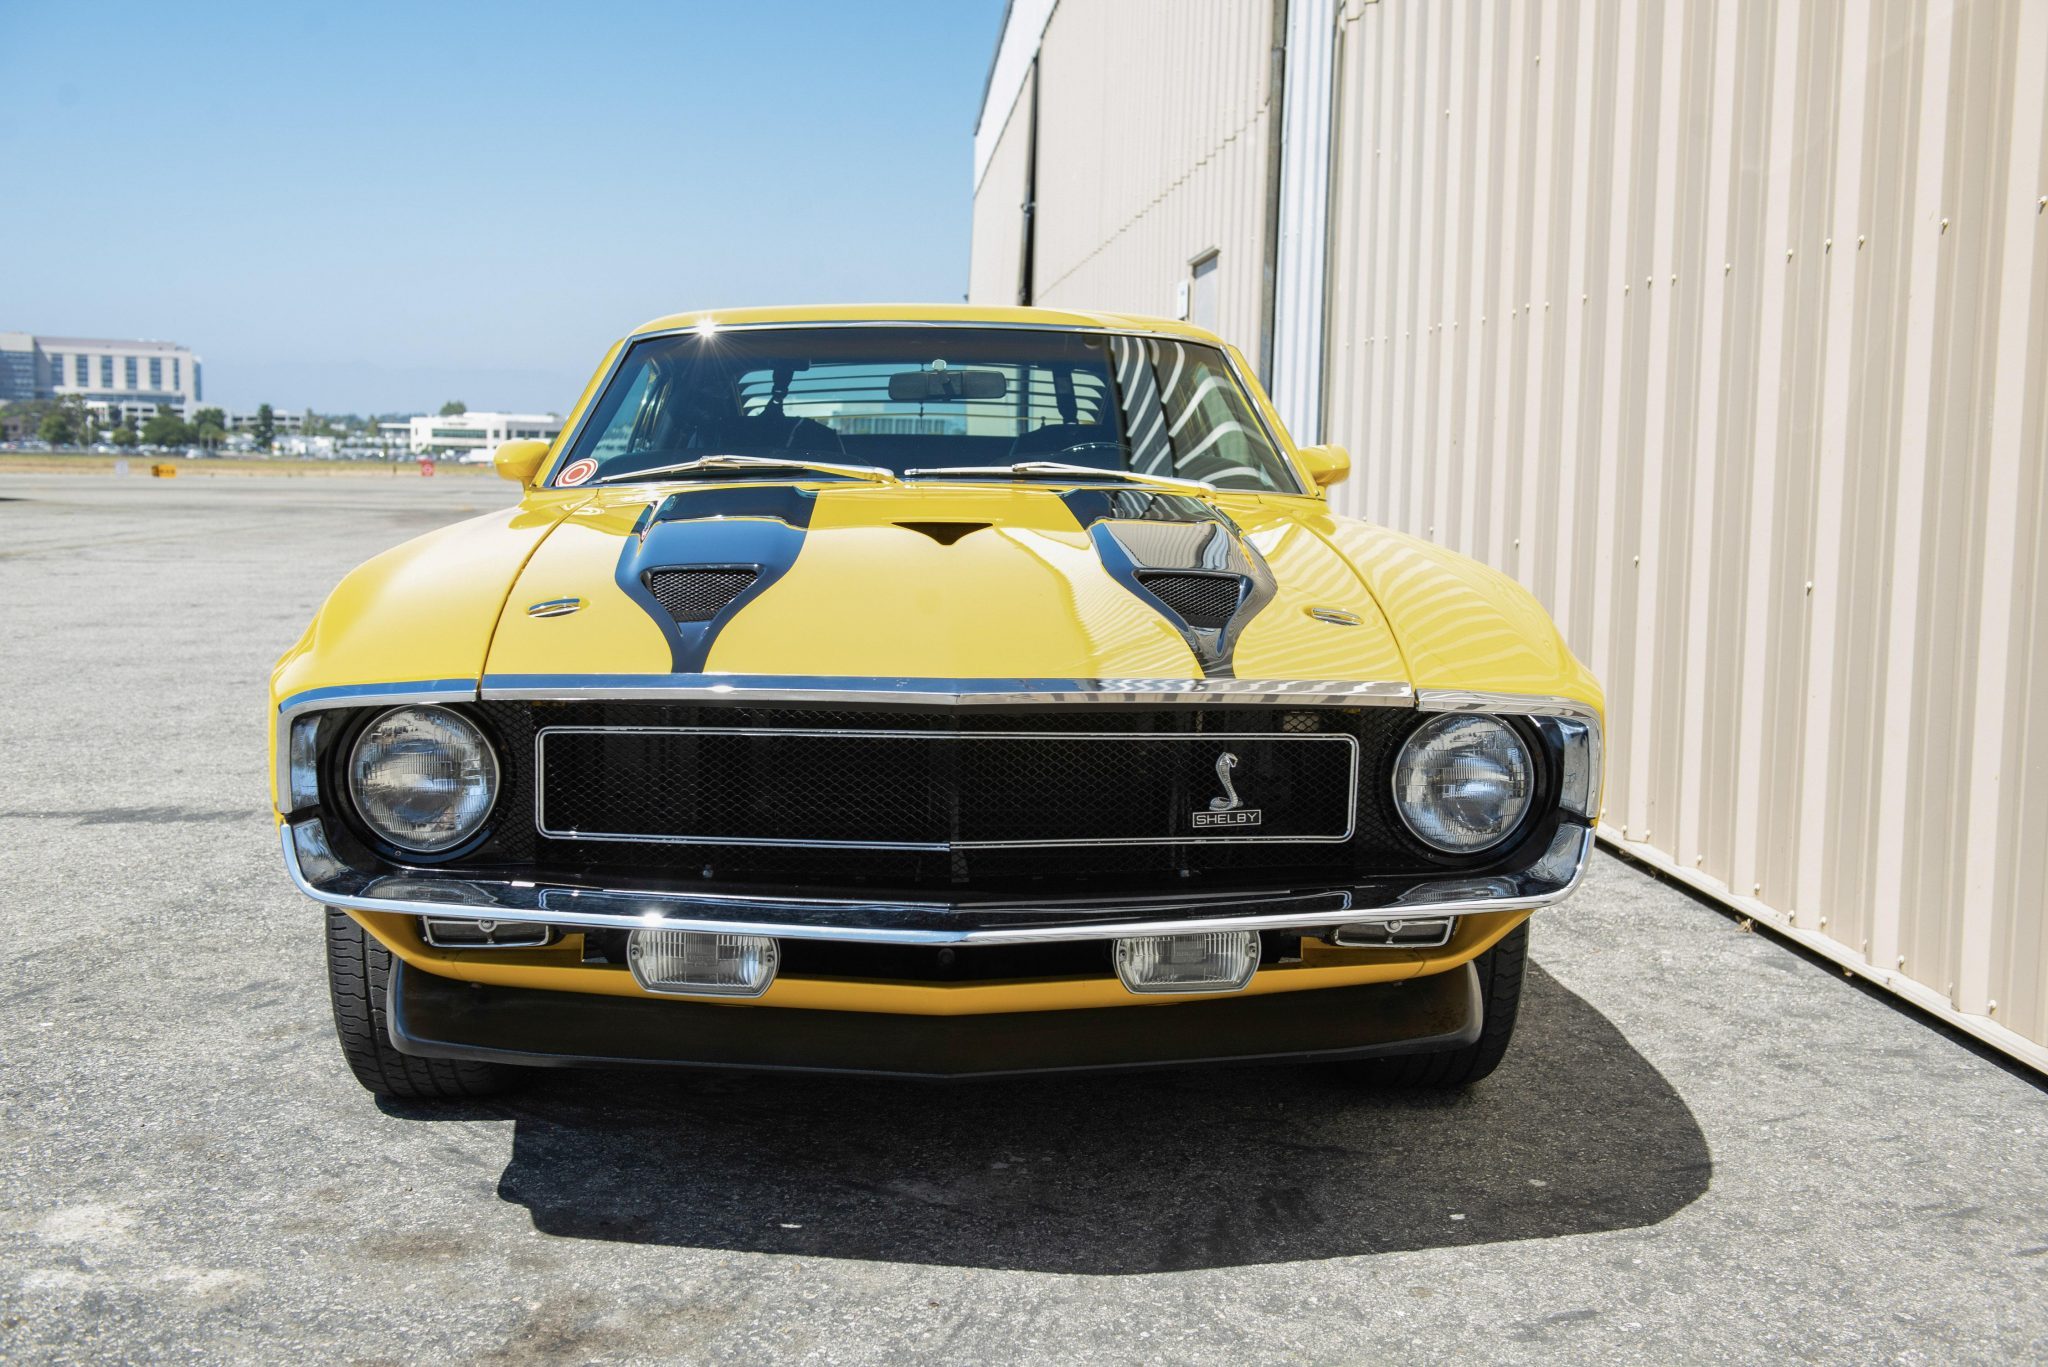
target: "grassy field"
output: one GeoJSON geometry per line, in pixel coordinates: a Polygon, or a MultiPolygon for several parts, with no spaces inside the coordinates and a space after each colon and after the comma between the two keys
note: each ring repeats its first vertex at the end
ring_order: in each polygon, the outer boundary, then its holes
{"type": "MultiPolygon", "coordinates": [[[[370,478],[386,480],[422,478],[415,459],[409,457],[392,464],[278,457],[269,459],[238,457],[194,459],[59,452],[0,452],[0,473],[114,475],[117,462],[126,461],[130,478],[150,478],[152,465],[174,466],[178,478],[199,477],[370,478]]],[[[437,461],[436,477],[467,478],[494,474],[490,464],[466,465],[437,461]]]]}

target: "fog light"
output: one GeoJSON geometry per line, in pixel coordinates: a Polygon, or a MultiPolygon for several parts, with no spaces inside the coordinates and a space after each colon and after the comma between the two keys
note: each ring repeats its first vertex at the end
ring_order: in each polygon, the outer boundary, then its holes
{"type": "Polygon", "coordinates": [[[1331,943],[1345,947],[1373,947],[1414,948],[1442,946],[1449,941],[1455,922],[1453,917],[1387,919],[1346,925],[1335,928],[1329,935],[1331,943]]]}
{"type": "Polygon", "coordinates": [[[647,991],[670,994],[756,998],[765,992],[775,976],[779,955],[773,938],[737,934],[663,930],[638,930],[628,937],[627,959],[635,980],[647,991]]]}
{"type": "Polygon", "coordinates": [[[1115,959],[1119,977],[1128,991],[1141,994],[1232,992],[1245,988],[1259,964],[1261,943],[1255,931],[1237,931],[1121,938],[1115,941],[1115,959]]]}

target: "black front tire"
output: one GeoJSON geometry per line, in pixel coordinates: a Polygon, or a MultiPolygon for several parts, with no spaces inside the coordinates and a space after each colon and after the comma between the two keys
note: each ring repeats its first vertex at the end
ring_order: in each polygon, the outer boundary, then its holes
{"type": "Polygon", "coordinates": [[[1480,1037],[1475,1043],[1455,1049],[1365,1060],[1343,1065],[1357,1080],[1375,1087],[1448,1090],[1464,1087],[1484,1079],[1498,1067],[1510,1043],[1517,1021],[1527,961],[1529,930],[1526,920],[1475,960],[1484,1015],[1480,1037]]]}
{"type": "Polygon", "coordinates": [[[468,1099],[492,1095],[518,1083],[520,1070],[487,1063],[419,1058],[400,1053],[391,1043],[387,1012],[388,990],[393,955],[345,912],[330,908],[326,910],[328,977],[336,1032],[347,1064],[363,1087],[381,1097],[427,1100],[468,1099]]]}

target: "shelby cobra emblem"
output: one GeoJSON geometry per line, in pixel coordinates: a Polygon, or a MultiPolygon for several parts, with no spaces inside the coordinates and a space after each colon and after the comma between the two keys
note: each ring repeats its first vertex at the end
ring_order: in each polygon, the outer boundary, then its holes
{"type": "Polygon", "coordinates": [[[1223,791],[1222,795],[1210,799],[1207,810],[1193,813],[1193,823],[1197,828],[1232,826],[1259,826],[1262,821],[1262,809],[1245,809],[1231,779],[1231,772],[1240,762],[1236,753],[1222,752],[1217,759],[1214,767],[1223,791]]]}

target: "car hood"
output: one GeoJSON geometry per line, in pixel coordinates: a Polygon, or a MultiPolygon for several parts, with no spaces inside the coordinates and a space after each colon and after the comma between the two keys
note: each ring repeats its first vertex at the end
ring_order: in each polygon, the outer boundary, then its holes
{"type": "Polygon", "coordinates": [[[1402,653],[1368,583],[1331,541],[1332,522],[1317,502],[1246,495],[1201,496],[1139,487],[1073,489],[988,485],[751,484],[603,490],[560,520],[519,569],[490,642],[484,682],[510,684],[571,675],[726,675],[948,680],[1128,680],[1212,678],[1409,681],[1402,653]],[[1240,604],[1225,625],[1203,625],[1175,609],[1181,587],[1215,590],[1221,582],[1240,604]]]}

